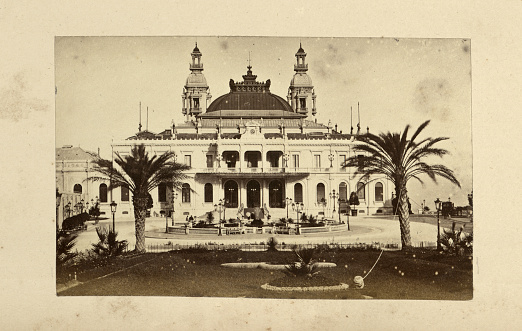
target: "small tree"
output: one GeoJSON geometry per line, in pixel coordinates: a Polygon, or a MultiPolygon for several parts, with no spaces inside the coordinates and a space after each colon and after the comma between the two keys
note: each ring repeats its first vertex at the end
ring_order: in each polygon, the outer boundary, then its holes
{"type": "Polygon", "coordinates": [[[275,237],[271,237],[267,240],[267,244],[268,246],[267,251],[271,251],[273,252],[278,251],[277,248],[278,241],[277,240],[275,237]]]}
{"type": "Polygon", "coordinates": [[[117,240],[117,232],[112,229],[107,230],[107,228],[103,227],[97,227],[96,230],[99,240],[99,242],[95,244],[92,244],[93,248],[93,252],[100,256],[114,256],[121,255],[125,250],[127,246],[127,241],[123,240],[121,241],[117,240]]]}
{"type": "Polygon", "coordinates": [[[208,225],[209,224],[213,224],[214,219],[214,215],[212,211],[208,211],[206,217],[208,225]]]}

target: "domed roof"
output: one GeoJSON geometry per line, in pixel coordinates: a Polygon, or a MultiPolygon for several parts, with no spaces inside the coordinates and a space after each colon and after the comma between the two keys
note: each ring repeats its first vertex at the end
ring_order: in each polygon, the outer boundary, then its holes
{"type": "Polygon", "coordinates": [[[243,76],[243,82],[235,82],[231,78],[229,82],[230,89],[229,93],[219,97],[211,103],[207,110],[207,114],[212,112],[223,111],[232,111],[240,115],[243,112],[253,113],[251,111],[268,116],[272,116],[277,112],[284,111],[293,112],[291,106],[282,98],[270,92],[271,81],[261,82],[257,82],[256,79],[257,76],[252,74],[252,68],[249,64],[247,74],[243,76]]]}
{"type": "Polygon", "coordinates": [[[202,73],[198,73],[194,72],[190,74],[189,74],[188,78],[187,78],[185,86],[189,87],[198,86],[198,87],[203,86],[207,86],[207,82],[205,77],[202,73]]]}
{"type": "Polygon", "coordinates": [[[310,77],[305,73],[295,73],[290,83],[291,86],[308,86],[306,87],[312,86],[312,81],[310,77]]]}
{"type": "Polygon", "coordinates": [[[243,112],[251,114],[250,111],[254,111],[268,115],[273,113],[273,111],[286,111],[291,112],[293,111],[290,105],[282,98],[269,92],[249,91],[245,92],[231,92],[220,97],[213,101],[207,109],[207,113],[221,111],[233,110],[239,114],[243,112]]]}

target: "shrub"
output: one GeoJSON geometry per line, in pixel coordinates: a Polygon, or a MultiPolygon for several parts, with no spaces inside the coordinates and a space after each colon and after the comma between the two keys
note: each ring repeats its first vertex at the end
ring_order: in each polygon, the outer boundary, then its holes
{"type": "Polygon", "coordinates": [[[278,243],[276,238],[274,237],[270,237],[267,241],[268,248],[267,251],[271,252],[278,251],[277,249],[277,245],[278,243]]]}
{"type": "Polygon", "coordinates": [[[471,254],[473,246],[473,235],[464,233],[462,226],[457,233],[456,229],[455,231],[456,223],[453,221],[451,230],[444,230],[442,236],[441,234],[440,242],[445,252],[451,254],[460,255],[461,253],[466,254],[471,254]]]}
{"type": "Polygon", "coordinates": [[[206,221],[202,220],[200,220],[200,221],[192,227],[197,228],[211,228],[215,226],[212,224],[207,224],[206,221]]]}
{"type": "Polygon", "coordinates": [[[99,207],[99,203],[95,203],[95,205],[90,208],[89,213],[90,216],[95,218],[96,221],[98,218],[101,214],[99,207]]]}
{"type": "Polygon", "coordinates": [[[93,244],[93,252],[100,256],[115,256],[120,255],[124,252],[127,247],[127,241],[123,240],[121,241],[117,240],[117,232],[112,229],[107,230],[107,228],[103,227],[97,227],[96,230],[99,239],[99,243],[93,244]]]}
{"type": "Polygon", "coordinates": [[[62,229],[65,230],[75,230],[84,226],[85,221],[89,220],[90,216],[89,217],[88,213],[84,212],[85,213],[78,214],[68,218],[63,221],[62,225],[62,229]]]}
{"type": "Polygon", "coordinates": [[[210,212],[207,212],[206,219],[208,223],[208,224],[212,224],[214,220],[214,215],[212,211],[208,211],[210,212]]]}
{"type": "Polygon", "coordinates": [[[65,264],[72,259],[76,257],[78,253],[72,251],[76,243],[77,234],[67,234],[65,231],[61,230],[56,232],[56,263],[57,267],[61,266],[65,264]]]}
{"type": "Polygon", "coordinates": [[[311,214],[310,214],[308,218],[308,222],[309,222],[311,226],[317,226],[320,225],[316,222],[318,222],[318,219],[311,214]]]}
{"type": "Polygon", "coordinates": [[[251,225],[253,227],[262,227],[264,223],[261,219],[257,219],[253,221],[252,220],[251,225]]]}
{"type": "Polygon", "coordinates": [[[312,259],[315,250],[313,249],[293,249],[294,252],[298,260],[295,263],[287,265],[284,272],[287,276],[296,277],[313,277],[319,273],[316,261],[312,259]]]}

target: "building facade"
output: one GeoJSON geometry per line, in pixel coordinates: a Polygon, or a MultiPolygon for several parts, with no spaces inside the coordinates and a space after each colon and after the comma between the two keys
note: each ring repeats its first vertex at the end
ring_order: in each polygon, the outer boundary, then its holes
{"type": "Polygon", "coordinates": [[[118,188],[110,191],[110,180],[102,176],[94,170],[94,160],[99,156],[92,152],[86,151],[79,147],[74,147],[71,145],[66,145],[56,149],[56,186],[57,190],[61,195],[60,204],[57,208],[58,224],[61,228],[61,224],[65,218],[86,211],[96,203],[98,203],[102,215],[109,216],[111,213],[110,204],[112,200],[122,202],[118,207],[118,214],[122,215],[126,215],[130,214],[131,208],[129,208],[129,190],[125,188],[118,188]],[[92,179],[97,177],[97,181],[92,179]]]}
{"type": "MultiPolygon", "coordinates": [[[[133,136],[113,144],[113,151],[123,156],[130,153],[131,147],[136,144],[144,144],[150,154],[161,154],[168,151],[175,152],[176,161],[192,167],[187,173],[190,177],[178,192],[173,192],[172,188],[162,184],[151,193],[155,204],[150,213],[157,215],[170,214],[174,208],[176,219],[184,220],[187,216],[204,217],[206,212],[213,211],[220,200],[224,202],[226,219],[248,216],[257,208],[262,211],[262,216],[276,218],[289,216],[295,219],[296,214],[291,204],[302,204],[303,213],[336,218],[348,210],[346,204],[351,192],[356,192],[360,203],[356,208],[358,215],[390,213],[393,186],[385,177],[376,177],[364,182],[352,176],[353,169],[341,167],[345,160],[353,154],[353,145],[364,143],[363,134],[344,134],[331,125],[317,123],[316,95],[308,70],[305,51],[301,46],[295,55],[296,61],[286,100],[270,92],[270,80],[259,82],[250,65],[242,81],[229,80],[230,92],[213,100],[203,72],[202,54],[197,45],[191,53],[192,61],[189,75],[183,88],[181,112],[185,115],[185,122],[173,125],[159,134],[141,130],[133,136]]],[[[118,203],[118,212],[132,212],[132,203],[128,193],[119,188],[112,192],[112,199],[118,203]]]]}

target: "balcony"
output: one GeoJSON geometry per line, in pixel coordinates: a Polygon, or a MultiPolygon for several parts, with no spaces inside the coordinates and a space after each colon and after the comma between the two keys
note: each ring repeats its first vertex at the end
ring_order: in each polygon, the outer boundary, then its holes
{"type": "Polygon", "coordinates": [[[242,177],[258,177],[281,176],[297,176],[321,173],[340,173],[345,171],[341,168],[331,168],[327,167],[323,168],[298,168],[268,167],[264,168],[260,167],[250,167],[240,168],[236,167],[232,168],[224,167],[218,168],[193,168],[194,172],[199,175],[209,174],[242,177]]]}

